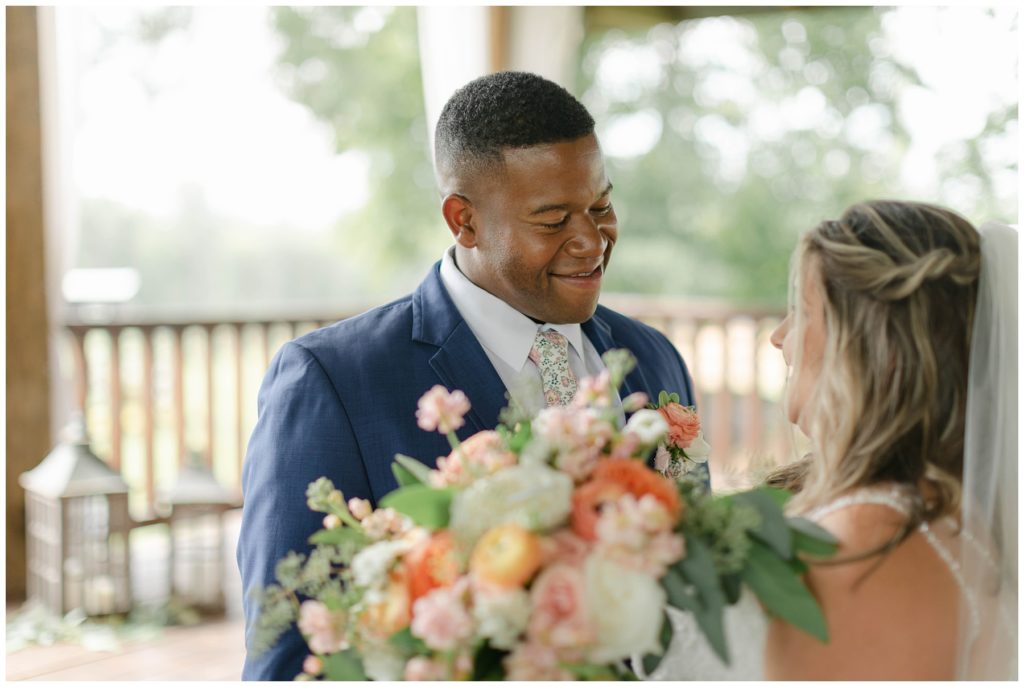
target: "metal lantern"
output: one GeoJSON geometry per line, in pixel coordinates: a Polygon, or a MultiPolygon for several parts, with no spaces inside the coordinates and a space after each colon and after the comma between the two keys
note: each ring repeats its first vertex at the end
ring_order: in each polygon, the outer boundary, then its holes
{"type": "Polygon", "coordinates": [[[62,434],[61,441],[34,469],[21,475],[18,481],[26,491],[28,581],[28,595],[60,616],[77,607],[90,616],[130,612],[132,605],[130,578],[128,487],[120,475],[90,450],[83,420],[77,416],[62,434]]]}
{"type": "Polygon", "coordinates": [[[177,481],[165,499],[171,508],[169,520],[171,535],[171,576],[172,596],[189,606],[208,613],[222,613],[225,609],[224,582],[224,553],[225,541],[222,519],[223,513],[236,506],[234,494],[221,485],[197,456],[193,454],[188,465],[182,468],[177,481]]]}

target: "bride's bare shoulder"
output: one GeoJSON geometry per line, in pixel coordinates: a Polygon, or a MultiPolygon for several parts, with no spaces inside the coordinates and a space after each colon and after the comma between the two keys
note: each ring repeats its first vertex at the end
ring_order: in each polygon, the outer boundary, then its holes
{"type": "MultiPolygon", "coordinates": [[[[811,565],[806,581],[823,607],[831,638],[827,646],[787,625],[774,622],[769,633],[766,669],[772,677],[782,679],[867,679],[929,676],[933,679],[950,679],[953,664],[947,666],[942,658],[954,655],[958,594],[948,569],[920,531],[916,530],[898,545],[883,553],[839,564],[811,565]]],[[[873,551],[891,540],[905,526],[906,514],[880,503],[856,503],[833,511],[818,520],[818,524],[833,533],[841,544],[834,559],[839,561],[873,551]]]]}

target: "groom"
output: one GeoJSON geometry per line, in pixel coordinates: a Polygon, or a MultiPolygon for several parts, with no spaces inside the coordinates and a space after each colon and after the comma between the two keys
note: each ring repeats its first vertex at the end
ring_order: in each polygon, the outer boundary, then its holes
{"type": "MultiPolygon", "coordinates": [[[[237,556],[243,579],[247,633],[250,638],[258,610],[248,593],[273,582],[275,563],[290,551],[308,551],[307,536],[321,527],[320,516],[306,509],[305,487],[320,476],[328,476],[346,496],[378,500],[397,486],[390,467],[395,453],[409,454],[429,464],[449,451],[445,437],[418,429],[414,416],[418,398],[435,384],[464,391],[472,405],[459,438],[493,427],[511,389],[529,406],[569,402],[579,379],[604,370],[600,355],[612,348],[629,348],[639,362],[619,393],[643,391],[655,399],[661,390],[679,393],[682,403],[693,403],[692,384],[684,363],[669,341],[655,330],[596,304],[618,231],[611,190],[590,114],[572,95],[558,85],[532,74],[506,72],[482,77],[461,88],[446,104],[436,128],[435,153],[442,214],[455,242],[412,295],[303,336],[285,345],[272,361],[259,393],[259,415],[243,469],[244,512],[237,556]]],[[[267,654],[246,660],[243,679],[293,679],[300,671],[307,649],[294,628],[267,654]]]]}

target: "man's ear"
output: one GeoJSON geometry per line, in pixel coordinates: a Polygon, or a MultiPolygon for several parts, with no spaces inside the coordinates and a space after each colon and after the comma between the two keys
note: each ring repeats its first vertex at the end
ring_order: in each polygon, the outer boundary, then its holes
{"type": "Polygon", "coordinates": [[[477,240],[476,232],[473,223],[474,208],[466,197],[452,192],[444,198],[442,204],[442,213],[450,231],[458,244],[465,248],[475,247],[477,240]]]}

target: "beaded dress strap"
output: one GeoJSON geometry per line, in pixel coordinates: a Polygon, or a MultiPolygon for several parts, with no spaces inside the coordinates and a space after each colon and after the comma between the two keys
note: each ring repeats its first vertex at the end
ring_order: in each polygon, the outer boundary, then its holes
{"type": "MultiPolygon", "coordinates": [[[[832,513],[853,505],[866,504],[887,506],[905,516],[909,516],[910,510],[907,503],[908,499],[905,491],[899,487],[865,488],[839,498],[812,511],[807,516],[815,522],[832,513]]],[[[968,589],[960,566],[949,550],[938,538],[927,523],[921,523],[918,529],[932,548],[948,567],[966,603],[970,618],[970,630],[972,640],[977,637],[980,630],[980,614],[977,601],[968,589]]],[[[969,543],[977,547],[977,543],[972,540],[969,543]]]]}

